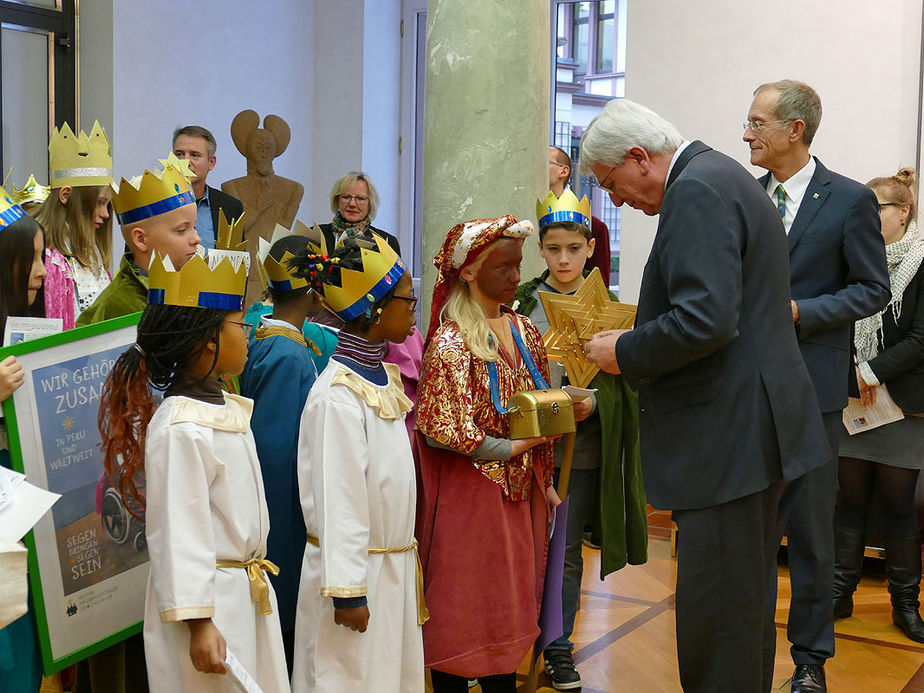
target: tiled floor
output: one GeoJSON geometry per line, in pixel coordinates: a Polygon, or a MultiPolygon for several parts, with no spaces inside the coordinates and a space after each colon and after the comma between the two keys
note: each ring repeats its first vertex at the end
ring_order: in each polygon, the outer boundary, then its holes
{"type": "MultiPolygon", "coordinates": [[[[575,659],[584,682],[584,693],[644,692],[652,693],[680,691],[676,657],[673,603],[676,565],[670,555],[669,520],[659,513],[651,515],[650,559],[644,566],[629,566],[600,582],[598,578],[599,552],[584,548],[585,568],[581,605],[575,631],[575,659]]],[[[837,654],[826,666],[829,690],[836,693],[901,693],[924,692],[924,646],[908,640],[891,624],[891,609],[881,565],[868,560],[852,618],[836,622],[837,654]]],[[[780,568],[779,599],[777,613],[778,650],[774,683],[774,690],[788,691],[792,669],[785,629],[790,594],[787,570],[783,564],[780,568]]],[[[545,693],[553,691],[547,678],[541,674],[539,691],[545,693]]]]}

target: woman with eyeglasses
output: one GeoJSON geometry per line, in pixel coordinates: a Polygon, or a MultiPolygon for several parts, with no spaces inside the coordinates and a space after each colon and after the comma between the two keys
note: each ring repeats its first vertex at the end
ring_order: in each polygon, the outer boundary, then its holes
{"type": "Polygon", "coordinates": [[[839,464],[839,498],[835,521],[834,618],[847,618],[853,611],[852,595],[859,581],[865,544],[865,531],[874,488],[878,488],[884,510],[886,563],[894,622],[910,640],[924,643],[924,623],[919,614],[919,586],[922,570],[920,533],[915,507],[916,485],[924,460],[924,279],[920,270],[924,255],[924,239],[915,222],[916,205],[913,190],[915,171],[904,167],[895,176],[875,178],[868,183],[878,198],[892,297],[885,310],[855,323],[856,374],[861,402],[869,406],[884,394],[884,388],[904,414],[904,419],[851,436],[842,430],[839,464]]]}
{"type": "Polygon", "coordinates": [[[330,206],[334,216],[332,223],[320,225],[327,245],[331,251],[341,242],[349,238],[371,241],[374,233],[385,239],[400,257],[401,253],[398,239],[385,231],[372,226],[372,221],[375,217],[379,201],[379,196],[375,187],[368,175],[358,171],[350,171],[335,182],[332,189],[330,206]]]}

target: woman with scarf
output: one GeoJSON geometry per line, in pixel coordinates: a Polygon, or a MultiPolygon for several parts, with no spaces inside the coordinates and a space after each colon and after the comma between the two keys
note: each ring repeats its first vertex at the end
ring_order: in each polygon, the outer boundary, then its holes
{"type": "Polygon", "coordinates": [[[510,397],[520,391],[542,389],[549,378],[547,358],[540,333],[532,322],[509,309],[519,282],[523,243],[533,226],[509,215],[496,219],[481,219],[459,224],[449,232],[434,262],[438,270],[418,394],[417,432],[420,467],[416,532],[420,547],[430,619],[423,629],[425,663],[430,666],[434,693],[466,693],[469,679],[479,679],[483,693],[514,693],[517,667],[539,634],[538,611],[543,588],[550,509],[560,502],[552,486],[552,443],[545,437],[511,440],[505,408],[510,397]]]}
{"type": "Polygon", "coordinates": [[[905,168],[892,177],[875,178],[868,183],[878,197],[892,296],[885,310],[855,323],[856,374],[862,404],[873,404],[885,385],[890,396],[906,415],[901,420],[851,436],[842,430],[839,465],[839,498],[835,521],[834,618],[847,618],[853,611],[852,595],[860,579],[868,514],[875,487],[879,490],[885,515],[885,556],[894,623],[912,640],[924,643],[924,623],[919,614],[919,586],[922,571],[920,535],[915,507],[916,485],[924,460],[924,280],[920,267],[924,258],[924,240],[915,222],[914,170],[905,168]]]}
{"type": "Polygon", "coordinates": [[[369,241],[373,241],[373,233],[386,240],[395,252],[400,256],[400,245],[396,237],[380,229],[373,227],[371,222],[375,217],[379,202],[379,196],[375,187],[368,175],[362,172],[350,171],[335,182],[331,192],[331,211],[335,213],[332,223],[320,225],[328,248],[334,249],[345,239],[363,239],[369,241]]]}

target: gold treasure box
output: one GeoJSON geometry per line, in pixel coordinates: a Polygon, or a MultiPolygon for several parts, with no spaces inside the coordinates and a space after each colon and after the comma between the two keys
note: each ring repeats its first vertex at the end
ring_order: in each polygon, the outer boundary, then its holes
{"type": "Polygon", "coordinates": [[[576,432],[572,398],[562,389],[550,389],[519,392],[513,395],[507,403],[510,439],[519,439],[542,436],[556,436],[576,432]]]}

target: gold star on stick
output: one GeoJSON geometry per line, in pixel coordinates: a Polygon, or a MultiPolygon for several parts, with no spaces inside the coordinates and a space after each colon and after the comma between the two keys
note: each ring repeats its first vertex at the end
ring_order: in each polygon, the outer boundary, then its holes
{"type": "Polygon", "coordinates": [[[551,327],[543,336],[549,359],[562,361],[571,384],[583,388],[587,386],[600,369],[585,358],[583,348],[595,333],[607,330],[631,328],[634,324],[637,306],[612,301],[604,284],[599,269],[595,268],[578,291],[571,295],[540,291],[538,295],[541,300],[551,327]]]}

